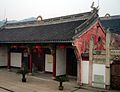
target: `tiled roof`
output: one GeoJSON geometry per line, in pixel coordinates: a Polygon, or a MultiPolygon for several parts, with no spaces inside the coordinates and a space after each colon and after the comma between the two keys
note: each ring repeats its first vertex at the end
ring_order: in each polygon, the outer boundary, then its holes
{"type": "MultiPolygon", "coordinates": [[[[5,27],[5,30],[3,26],[0,30],[0,43],[53,43],[60,42],[60,43],[72,42],[72,38],[78,33],[82,33],[85,28],[84,27],[81,29],[79,28],[81,28],[82,25],[89,26],[88,23],[86,24],[85,20],[87,20],[87,16],[89,15],[89,17],[91,13],[89,11],[88,15],[86,12],[84,16],[85,17],[81,17],[80,18],[81,14],[73,16],[69,16],[73,18],[64,19],[68,17],[65,16],[62,18],[59,17],[58,19],[60,19],[59,21],[57,20],[56,22],[55,18],[51,19],[49,22],[44,22],[43,24],[31,26],[33,24],[29,24],[29,26],[22,26],[24,25],[20,24],[19,23],[20,27],[5,27]],[[77,30],[75,29],[79,29],[81,30],[77,30]],[[54,19],[54,22],[52,22],[53,20],[54,19]],[[60,20],[62,19],[62,21],[60,20]]],[[[103,26],[103,27],[112,29],[114,30],[110,30],[114,33],[120,34],[120,16],[119,18],[113,17],[115,18],[109,17],[111,18],[101,18],[101,22],[103,26]]],[[[91,20],[90,23],[92,23],[91,20]]],[[[93,19],[92,21],[94,22],[93,19]]],[[[26,23],[25,25],[27,25],[26,23]]]]}
{"type": "Polygon", "coordinates": [[[92,13],[90,12],[84,12],[86,13],[81,13],[70,15],[58,17],[46,19],[39,21],[37,19],[33,21],[28,21],[13,23],[7,23],[5,27],[6,28],[13,28],[26,27],[35,26],[46,25],[57,24],[67,22],[80,20],[84,20],[89,18],[89,15],[90,17],[92,13]]]}
{"type": "Polygon", "coordinates": [[[45,25],[37,26],[27,27],[19,28],[5,29],[0,31],[0,43],[43,43],[47,42],[45,43],[52,42],[71,42],[72,40],[72,38],[74,34],[74,29],[80,25],[85,21],[83,20],[76,20],[78,21],[74,21],[62,23],[57,24],[45,25]]]}
{"type": "Polygon", "coordinates": [[[120,34],[120,16],[116,16],[116,18],[114,15],[113,17],[105,18],[101,18],[101,22],[103,26],[105,29],[110,28],[112,30],[109,30],[113,33],[120,34]]]}

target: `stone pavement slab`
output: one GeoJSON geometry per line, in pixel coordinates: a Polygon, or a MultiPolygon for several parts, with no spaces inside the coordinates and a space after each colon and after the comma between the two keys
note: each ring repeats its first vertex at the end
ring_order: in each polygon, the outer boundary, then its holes
{"type": "MultiPolygon", "coordinates": [[[[9,72],[5,69],[1,69],[0,72],[0,87],[2,87],[10,90],[16,92],[62,92],[58,90],[58,82],[53,80],[42,79],[32,76],[27,76],[27,81],[26,83],[22,83],[21,80],[21,75],[19,74],[14,73],[16,72],[9,72]]],[[[75,89],[73,85],[71,84],[68,85],[68,83],[64,83],[64,88],[63,92],[69,92],[75,89]]],[[[0,89],[1,90],[2,90],[4,89],[0,89]]],[[[3,90],[5,91],[6,92],[6,90],[3,90]]],[[[4,92],[2,91],[0,91],[2,92],[4,92]]]]}
{"type": "MultiPolygon", "coordinates": [[[[22,83],[21,80],[21,75],[19,74],[14,73],[16,72],[9,72],[5,69],[0,69],[0,87],[1,87],[11,90],[11,92],[99,92],[103,92],[102,90],[86,89],[83,88],[81,89],[78,88],[77,84],[75,84],[71,82],[65,82],[63,83],[64,87],[64,90],[62,91],[58,90],[58,84],[59,86],[58,82],[53,80],[40,78],[33,76],[29,76],[28,74],[27,78],[27,82],[26,83],[22,83]]],[[[10,91],[5,90],[0,88],[0,92],[10,92],[10,91]]]]}

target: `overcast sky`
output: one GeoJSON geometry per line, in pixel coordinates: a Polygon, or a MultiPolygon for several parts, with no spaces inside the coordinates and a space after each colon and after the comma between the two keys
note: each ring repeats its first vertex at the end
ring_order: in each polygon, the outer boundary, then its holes
{"type": "Polygon", "coordinates": [[[107,12],[108,13],[111,15],[120,15],[120,0],[5,0],[0,0],[0,20],[3,20],[6,16],[8,19],[9,20],[20,20],[31,17],[36,17],[40,15],[44,18],[43,19],[56,17],[79,13],[86,12],[90,11],[91,9],[90,7],[93,1],[95,2],[95,6],[98,6],[98,1],[99,1],[99,7],[100,9],[99,14],[100,16],[104,16],[107,12]]]}

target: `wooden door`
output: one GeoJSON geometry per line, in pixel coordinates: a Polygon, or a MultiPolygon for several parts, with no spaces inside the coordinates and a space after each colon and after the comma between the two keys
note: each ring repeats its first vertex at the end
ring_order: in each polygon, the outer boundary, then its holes
{"type": "Polygon", "coordinates": [[[74,53],[74,50],[70,48],[68,48],[67,51],[67,58],[66,56],[67,60],[67,64],[66,62],[67,66],[66,65],[67,68],[67,74],[73,76],[77,76],[77,60],[74,53]]]}
{"type": "Polygon", "coordinates": [[[35,72],[38,71],[44,71],[45,69],[44,70],[45,64],[44,58],[45,60],[45,58],[43,49],[33,49],[32,55],[33,69],[35,72]]]}
{"type": "Polygon", "coordinates": [[[120,91],[120,61],[114,61],[114,62],[111,66],[111,88],[114,89],[119,89],[120,91]]]}

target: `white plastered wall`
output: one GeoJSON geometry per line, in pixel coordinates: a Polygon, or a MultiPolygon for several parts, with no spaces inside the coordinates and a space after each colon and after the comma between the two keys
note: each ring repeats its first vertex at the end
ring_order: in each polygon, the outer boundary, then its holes
{"type": "MultiPolygon", "coordinates": [[[[96,75],[100,76],[98,75],[103,76],[103,81],[105,84],[105,65],[103,64],[93,64],[93,74],[92,81],[95,82],[94,78],[95,80],[94,76],[95,78],[95,74],[96,75]]],[[[105,85],[103,84],[102,83],[103,87],[101,88],[105,88],[105,85]]],[[[96,86],[99,87],[99,86],[100,85],[96,86]]],[[[100,82],[102,82],[101,80],[100,82]]],[[[99,80],[99,79],[98,78],[98,80],[99,80]]],[[[94,87],[94,84],[93,85],[94,87]]]]}
{"type": "Polygon", "coordinates": [[[0,66],[7,66],[8,54],[7,55],[8,50],[7,52],[7,47],[0,47],[0,66]]]}
{"type": "Polygon", "coordinates": [[[89,72],[89,61],[82,61],[81,64],[81,74],[82,72],[81,76],[82,82],[84,84],[88,84],[89,72]]]}
{"type": "Polygon", "coordinates": [[[56,53],[56,76],[61,75],[67,74],[66,73],[66,49],[61,48],[57,48],[56,53]]]}
{"type": "Polygon", "coordinates": [[[48,72],[53,72],[53,56],[50,54],[46,54],[45,57],[45,71],[48,72]]]}
{"type": "Polygon", "coordinates": [[[22,57],[22,53],[16,53],[12,52],[11,54],[10,52],[10,58],[11,56],[10,60],[11,64],[10,65],[14,67],[21,67],[22,57]]]}

